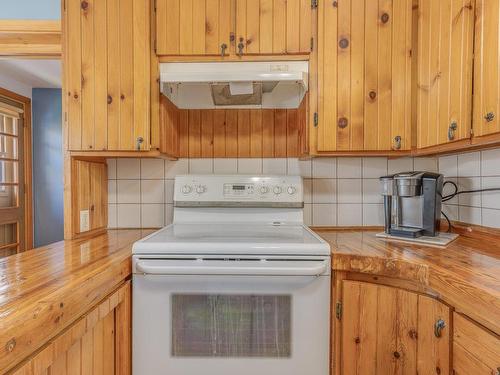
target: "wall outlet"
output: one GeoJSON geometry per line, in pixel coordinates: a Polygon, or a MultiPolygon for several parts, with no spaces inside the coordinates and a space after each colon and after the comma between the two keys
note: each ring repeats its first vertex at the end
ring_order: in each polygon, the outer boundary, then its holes
{"type": "Polygon", "coordinates": [[[83,232],[89,231],[90,229],[90,225],[89,210],[84,210],[80,211],[80,233],[83,232]]]}

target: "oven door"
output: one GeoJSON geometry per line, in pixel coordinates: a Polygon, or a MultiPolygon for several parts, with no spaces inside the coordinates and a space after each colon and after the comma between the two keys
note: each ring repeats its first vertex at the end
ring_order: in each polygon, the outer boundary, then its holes
{"type": "Polygon", "coordinates": [[[133,375],[196,375],[200,374],[235,375],[277,374],[298,375],[327,375],[329,371],[330,259],[248,259],[244,260],[228,259],[138,259],[134,257],[133,296],[133,375]]]}

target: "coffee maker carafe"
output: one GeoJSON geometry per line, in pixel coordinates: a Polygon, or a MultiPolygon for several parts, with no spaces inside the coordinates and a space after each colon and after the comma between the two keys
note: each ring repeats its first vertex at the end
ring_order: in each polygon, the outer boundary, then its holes
{"type": "Polygon", "coordinates": [[[379,178],[381,180],[382,194],[384,198],[385,232],[389,235],[410,238],[416,238],[422,236],[428,236],[433,237],[438,235],[439,225],[441,213],[443,182],[443,175],[429,172],[405,172],[379,178]]]}

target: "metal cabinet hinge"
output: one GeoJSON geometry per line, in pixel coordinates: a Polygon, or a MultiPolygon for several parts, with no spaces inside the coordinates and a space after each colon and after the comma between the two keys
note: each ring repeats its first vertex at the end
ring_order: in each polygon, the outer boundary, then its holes
{"type": "Polygon", "coordinates": [[[312,9],[316,9],[318,6],[318,0],[311,0],[311,7],[312,9]]]}
{"type": "Polygon", "coordinates": [[[342,316],[342,301],[341,303],[340,301],[336,303],[336,307],[335,311],[336,317],[338,320],[341,320],[342,316]]]}
{"type": "Polygon", "coordinates": [[[154,51],[156,55],[157,52],[157,41],[155,37],[154,42],[154,51]]]}
{"type": "Polygon", "coordinates": [[[315,38],[311,37],[310,42],[310,51],[312,52],[314,49],[314,39],[315,38]]]}
{"type": "Polygon", "coordinates": [[[319,123],[319,117],[317,112],[315,112],[314,115],[313,119],[314,127],[317,127],[319,123]]]}

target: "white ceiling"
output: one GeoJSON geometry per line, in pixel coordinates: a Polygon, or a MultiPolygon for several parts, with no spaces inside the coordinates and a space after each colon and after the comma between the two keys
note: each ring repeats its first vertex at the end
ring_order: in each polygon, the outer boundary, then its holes
{"type": "Polygon", "coordinates": [[[61,88],[61,64],[60,60],[21,59],[10,59],[0,59],[0,73],[11,78],[12,79],[33,88],[61,88]]]}

